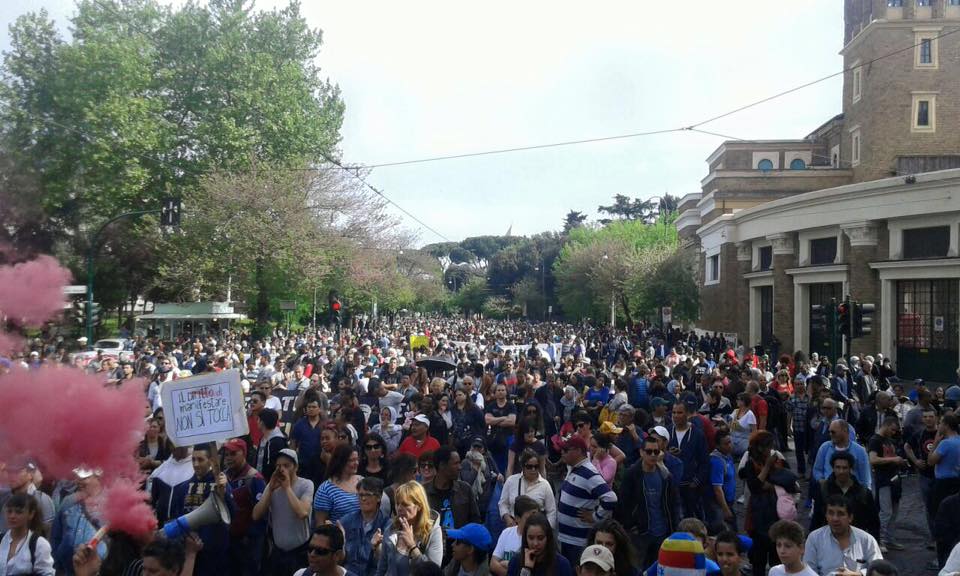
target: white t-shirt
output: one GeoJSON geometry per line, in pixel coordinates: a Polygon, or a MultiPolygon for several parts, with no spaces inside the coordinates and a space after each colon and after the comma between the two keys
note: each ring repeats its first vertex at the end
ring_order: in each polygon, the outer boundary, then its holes
{"type": "Polygon", "coordinates": [[[796,572],[788,572],[783,564],[781,564],[771,568],[768,573],[768,576],[820,576],[811,568],[805,564],[803,570],[796,572]]]}
{"type": "Polygon", "coordinates": [[[750,426],[756,426],[757,422],[756,418],[752,410],[747,410],[747,412],[742,416],[738,419],[738,422],[743,429],[749,429],[750,426]]]}
{"type": "Polygon", "coordinates": [[[282,413],[282,404],[279,398],[271,395],[265,402],[265,408],[269,408],[277,411],[282,413]]]}
{"type": "Polygon", "coordinates": [[[498,539],[493,555],[495,557],[508,564],[514,556],[519,553],[521,546],[521,540],[516,526],[504,529],[501,533],[498,539]]]}

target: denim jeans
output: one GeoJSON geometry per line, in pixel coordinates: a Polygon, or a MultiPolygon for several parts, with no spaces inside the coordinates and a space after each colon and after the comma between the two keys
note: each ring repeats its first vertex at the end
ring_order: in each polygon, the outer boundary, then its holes
{"type": "Polygon", "coordinates": [[[918,478],[921,494],[924,505],[927,524],[932,539],[934,533],[934,522],[935,510],[932,508],[931,499],[933,488],[934,478],[921,475],[919,475],[918,478]]]}
{"type": "Polygon", "coordinates": [[[889,485],[877,488],[877,501],[880,523],[880,535],[879,542],[886,543],[896,541],[893,537],[893,532],[899,509],[900,493],[900,487],[896,485],[889,485]]]}

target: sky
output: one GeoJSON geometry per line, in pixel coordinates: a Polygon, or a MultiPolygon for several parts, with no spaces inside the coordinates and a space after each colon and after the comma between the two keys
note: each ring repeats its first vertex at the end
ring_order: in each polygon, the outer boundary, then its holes
{"type": "MultiPolygon", "coordinates": [[[[550,1],[352,1],[306,0],[301,8],[310,25],[323,31],[324,43],[317,60],[323,74],[339,85],[346,105],[341,147],[344,163],[368,165],[611,136],[687,126],[842,69],[842,0],[626,1],[582,2],[550,1]]],[[[666,134],[373,169],[367,181],[439,233],[440,237],[397,211],[420,245],[487,234],[529,235],[559,229],[568,210],[578,210],[596,218],[598,205],[610,204],[615,193],[640,198],[699,192],[708,157],[724,138],[691,132],[666,134]]],[[[742,139],[802,138],[841,109],[841,77],[837,77],[701,127],[706,130],[742,139]]],[[[68,0],[23,0],[0,3],[0,49],[9,49],[8,27],[19,14],[43,8],[66,30],[75,5],[68,0]]],[[[257,9],[286,5],[286,1],[260,0],[257,9]]]]}

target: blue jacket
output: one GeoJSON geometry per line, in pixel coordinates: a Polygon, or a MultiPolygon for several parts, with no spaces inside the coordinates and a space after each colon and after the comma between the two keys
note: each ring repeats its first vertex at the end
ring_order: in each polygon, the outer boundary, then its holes
{"type": "Polygon", "coordinates": [[[341,519],[340,524],[344,533],[344,544],[346,555],[345,568],[348,576],[363,576],[374,573],[377,567],[376,558],[372,552],[371,539],[378,528],[384,535],[387,531],[390,518],[378,510],[369,530],[365,530],[362,512],[354,511],[341,519]]]}
{"type": "MultiPolygon", "coordinates": [[[[866,488],[872,491],[872,482],[871,469],[867,452],[863,447],[854,441],[851,436],[847,450],[853,455],[856,462],[853,472],[854,477],[866,488]]],[[[836,449],[833,443],[829,441],[822,444],[817,453],[813,471],[814,480],[819,481],[827,478],[833,473],[830,464],[830,460],[836,449]]]]}
{"type": "Polygon", "coordinates": [[[681,448],[678,457],[683,463],[683,471],[678,483],[683,486],[695,482],[702,486],[709,486],[710,463],[706,440],[704,433],[696,428],[691,421],[682,442],[678,444],[678,441],[675,428],[671,429],[668,444],[668,449],[675,447],[681,448]]]}
{"type": "MultiPolygon", "coordinates": [[[[51,532],[51,540],[52,554],[58,573],[63,572],[69,575],[74,574],[72,559],[76,548],[92,539],[99,527],[86,511],[82,503],[75,494],[64,500],[58,513],[55,518],[51,532]]],[[[107,545],[102,541],[98,544],[97,552],[102,560],[107,554],[107,545]]]]}
{"type": "Polygon", "coordinates": [[[629,402],[636,408],[642,408],[648,412],[650,409],[650,400],[648,392],[649,382],[646,378],[638,375],[632,380],[632,382],[628,397],[629,402]]]}

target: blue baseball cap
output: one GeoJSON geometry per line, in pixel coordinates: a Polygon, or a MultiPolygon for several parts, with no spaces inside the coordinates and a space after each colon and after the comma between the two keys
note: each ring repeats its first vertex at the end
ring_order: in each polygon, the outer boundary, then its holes
{"type": "Polygon", "coordinates": [[[492,542],[491,536],[487,528],[480,524],[474,523],[470,523],[463,526],[459,529],[448,530],[447,533],[448,538],[454,540],[462,540],[483,551],[488,551],[492,542]]]}

